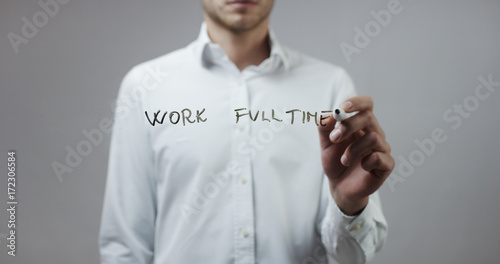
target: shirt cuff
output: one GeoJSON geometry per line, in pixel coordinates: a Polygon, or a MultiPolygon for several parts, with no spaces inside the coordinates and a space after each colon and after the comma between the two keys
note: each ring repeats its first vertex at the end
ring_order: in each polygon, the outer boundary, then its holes
{"type": "Polygon", "coordinates": [[[381,248],[384,243],[387,231],[387,224],[381,210],[377,192],[369,197],[367,205],[359,215],[353,216],[349,216],[344,214],[330,195],[325,217],[322,224],[322,240],[330,250],[332,256],[336,258],[338,262],[344,263],[364,263],[373,259],[375,253],[381,248]]]}
{"type": "Polygon", "coordinates": [[[361,213],[357,215],[351,216],[344,214],[338,206],[331,195],[329,195],[329,204],[327,214],[329,214],[329,217],[327,217],[333,224],[335,230],[344,235],[352,236],[355,240],[360,241],[365,237],[367,232],[369,232],[373,227],[369,225],[372,224],[373,215],[374,211],[374,203],[370,197],[369,201],[361,213]]]}

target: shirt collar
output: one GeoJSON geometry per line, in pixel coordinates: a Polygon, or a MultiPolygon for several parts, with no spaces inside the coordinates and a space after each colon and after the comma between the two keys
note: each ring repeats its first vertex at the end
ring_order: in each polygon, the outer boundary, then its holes
{"type": "MultiPolygon", "coordinates": [[[[202,65],[206,66],[214,63],[218,60],[222,60],[225,56],[227,60],[227,58],[224,52],[220,46],[212,42],[208,35],[206,23],[203,22],[197,39],[196,41],[197,55],[200,59],[202,65]]],[[[277,39],[273,30],[269,27],[269,35],[271,50],[269,59],[275,64],[282,63],[284,68],[288,71],[290,67],[290,62],[285,51],[277,39]]]]}

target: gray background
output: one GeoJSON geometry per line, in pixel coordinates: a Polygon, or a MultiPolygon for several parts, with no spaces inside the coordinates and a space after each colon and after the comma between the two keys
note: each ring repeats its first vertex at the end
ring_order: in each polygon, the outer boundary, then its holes
{"type": "MultiPolygon", "coordinates": [[[[413,173],[391,191],[387,184],[381,188],[382,203],[390,226],[388,239],[383,251],[376,256],[374,263],[499,263],[500,255],[500,183],[499,90],[483,101],[455,131],[442,117],[444,112],[474,94],[480,76],[492,75],[493,80],[500,82],[500,1],[431,0],[423,1],[401,0],[403,9],[360,54],[353,54],[351,63],[347,62],[339,47],[340,42],[353,43],[355,26],[362,28],[373,19],[369,11],[385,9],[388,1],[329,1],[277,0],[271,23],[282,43],[304,52],[344,67],[351,73],[360,94],[372,95],[376,103],[375,111],[392,144],[394,158],[407,157],[417,148],[414,139],[429,138],[434,128],[442,128],[448,137],[413,173]]],[[[7,256],[6,239],[0,235],[0,263],[31,263],[50,264],[98,262],[97,240],[106,173],[110,134],[70,173],[64,174],[62,182],[57,179],[50,165],[55,161],[65,164],[66,146],[74,147],[85,138],[81,131],[97,128],[101,119],[112,117],[112,106],[122,77],[135,64],[187,45],[197,36],[202,18],[201,4],[197,1],[144,1],[104,0],[72,1],[60,7],[59,12],[26,44],[22,44],[16,55],[6,35],[10,32],[21,34],[22,16],[30,18],[41,9],[36,1],[0,0],[0,187],[0,233],[7,233],[6,188],[6,169],[7,150],[17,150],[18,165],[17,258],[7,256]]]]}

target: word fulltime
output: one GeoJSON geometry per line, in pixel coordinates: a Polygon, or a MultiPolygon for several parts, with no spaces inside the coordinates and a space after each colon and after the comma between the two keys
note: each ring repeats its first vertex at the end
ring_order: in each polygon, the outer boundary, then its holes
{"type": "MultiPolygon", "coordinates": [[[[319,125],[323,126],[327,125],[322,123],[322,121],[329,118],[329,115],[322,115],[327,114],[334,112],[330,110],[322,111],[318,116],[318,112],[314,112],[312,113],[308,111],[303,111],[299,109],[292,109],[284,112],[289,115],[284,118],[290,120],[290,124],[293,124],[297,113],[297,118],[301,118],[299,117],[302,116],[302,123],[307,123],[311,122],[311,118],[314,118],[314,121],[317,126],[319,125]]],[[[283,119],[276,118],[274,109],[271,110],[271,119],[268,118],[269,116],[266,119],[266,115],[265,111],[257,111],[252,114],[252,111],[245,108],[234,109],[236,113],[236,122],[237,124],[242,116],[248,116],[252,121],[256,121],[260,116],[261,121],[265,121],[269,122],[274,121],[279,122],[283,122],[283,119]]]]}
{"type": "MultiPolygon", "coordinates": [[[[274,108],[267,112],[259,110],[255,111],[249,110],[246,108],[239,108],[234,110],[235,112],[236,123],[239,123],[241,119],[248,118],[252,121],[283,122],[289,122],[292,124],[302,121],[303,124],[313,122],[318,126],[326,126],[323,121],[329,118],[329,115],[334,111],[328,110],[317,112],[304,111],[299,109],[292,109],[284,112],[282,117],[277,116],[274,108]]],[[[207,121],[207,118],[203,118],[202,115],[206,109],[193,111],[185,107],[182,111],[163,111],[159,110],[150,114],[145,110],[145,115],[149,123],[153,126],[157,124],[162,124],[168,120],[172,125],[181,124],[184,126],[187,124],[199,123],[203,123],[207,121]],[[195,111],[196,113],[195,117],[191,117],[195,111]]]]}

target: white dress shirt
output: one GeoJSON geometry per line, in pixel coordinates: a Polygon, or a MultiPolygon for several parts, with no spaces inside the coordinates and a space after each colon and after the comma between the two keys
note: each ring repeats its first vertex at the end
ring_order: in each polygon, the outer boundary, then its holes
{"type": "Polygon", "coordinates": [[[322,111],[332,110],[344,100],[355,95],[353,83],[347,73],[341,68],[301,54],[280,45],[274,34],[270,32],[271,56],[258,66],[250,66],[241,71],[229,60],[219,45],[212,43],[203,24],[198,39],[186,47],[134,67],[123,80],[118,97],[110,150],[108,173],[99,242],[102,263],[111,264],[188,263],[286,264],[325,263],[332,257],[339,263],[363,263],[370,260],[383,244],[388,230],[377,193],[371,196],[367,205],[360,215],[353,217],[343,215],[332,198],[321,163],[319,137],[316,123],[322,111]]]}

